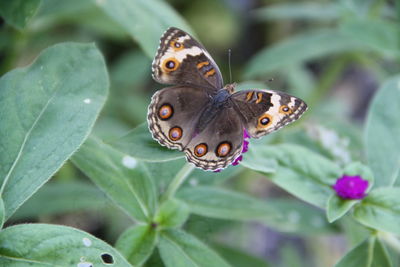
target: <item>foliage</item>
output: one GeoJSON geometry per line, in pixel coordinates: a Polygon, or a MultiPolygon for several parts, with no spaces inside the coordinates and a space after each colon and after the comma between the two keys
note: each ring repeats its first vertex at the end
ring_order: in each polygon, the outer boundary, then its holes
{"type": "MultiPolygon", "coordinates": [[[[201,266],[281,266],[293,262],[301,266],[398,266],[400,257],[400,202],[400,140],[400,105],[399,46],[400,2],[351,0],[345,1],[280,2],[251,10],[232,1],[193,1],[193,7],[184,1],[140,0],[116,0],[64,1],[42,0],[8,1],[0,0],[0,16],[4,19],[0,34],[0,169],[0,266],[11,266],[201,266]],[[182,153],[164,148],[151,138],[145,119],[150,96],[160,85],[151,84],[150,64],[162,32],[169,26],[175,26],[190,32],[206,43],[225,49],[238,43],[232,54],[232,69],[235,78],[242,76],[249,82],[239,83],[238,88],[265,86],[274,89],[287,86],[292,94],[304,98],[310,108],[307,114],[292,126],[259,140],[252,140],[242,163],[215,174],[195,169],[184,161],[182,153]],[[335,92],[355,70],[364,72],[363,79],[373,79],[378,89],[366,111],[365,128],[349,114],[356,102],[369,94],[357,90],[344,96],[335,92]],[[273,244],[280,258],[263,255],[254,245],[246,247],[259,228],[301,239],[311,252],[302,252],[273,244]],[[361,199],[341,199],[331,187],[343,175],[357,175],[368,181],[367,197],[361,199]],[[342,244],[347,243],[347,252],[339,258],[322,246],[318,246],[316,236],[343,236],[342,244]],[[64,225],[70,216],[90,224],[95,216],[102,229],[101,235],[89,227],[84,231],[64,225]],[[198,25],[198,12],[204,14],[204,26],[198,25]],[[272,76],[278,77],[266,86],[264,80],[272,76]],[[324,263],[322,255],[334,256],[324,263]],[[116,243],[114,247],[97,238],[116,243]],[[209,10],[208,6],[224,6],[209,10]],[[208,12],[197,10],[200,5],[208,12]]],[[[225,65],[220,64],[223,73],[227,73],[225,65]]]]}

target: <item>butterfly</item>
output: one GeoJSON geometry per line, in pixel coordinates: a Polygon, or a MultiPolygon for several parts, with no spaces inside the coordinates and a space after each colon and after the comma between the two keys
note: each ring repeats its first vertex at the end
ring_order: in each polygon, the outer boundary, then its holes
{"type": "Polygon", "coordinates": [[[160,44],[152,64],[152,76],[158,83],[173,85],[157,91],[152,97],[148,110],[147,121],[152,137],[162,145],[172,149],[178,149],[186,154],[187,161],[204,170],[216,170],[225,168],[233,162],[241,153],[244,139],[243,135],[244,129],[253,138],[258,138],[274,131],[298,119],[307,109],[306,103],[300,99],[282,92],[267,90],[245,90],[234,92],[235,84],[224,85],[222,76],[217,65],[205,48],[189,34],[177,28],[171,27],[160,37],[160,44]]]}

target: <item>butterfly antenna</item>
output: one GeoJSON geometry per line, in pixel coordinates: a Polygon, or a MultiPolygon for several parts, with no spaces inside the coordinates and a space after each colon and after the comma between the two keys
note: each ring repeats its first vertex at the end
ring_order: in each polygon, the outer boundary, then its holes
{"type": "Polygon", "coordinates": [[[228,58],[229,70],[230,84],[232,83],[232,79],[231,64],[231,49],[228,49],[228,58]]]}

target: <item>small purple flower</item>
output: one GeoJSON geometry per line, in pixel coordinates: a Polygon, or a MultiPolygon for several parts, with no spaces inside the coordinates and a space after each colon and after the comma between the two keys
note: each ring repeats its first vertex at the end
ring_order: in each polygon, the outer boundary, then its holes
{"type": "Polygon", "coordinates": [[[332,186],[338,196],[344,199],[361,199],[365,197],[366,195],[366,191],[368,187],[368,181],[361,178],[363,177],[359,176],[355,176],[343,175],[342,177],[336,180],[336,184],[332,186]]]}

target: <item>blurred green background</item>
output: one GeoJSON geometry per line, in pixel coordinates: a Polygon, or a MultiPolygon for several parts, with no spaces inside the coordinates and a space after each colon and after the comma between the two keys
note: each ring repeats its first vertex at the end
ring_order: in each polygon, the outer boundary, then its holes
{"type": "MultiPolygon", "coordinates": [[[[152,80],[150,64],[162,32],[169,26],[181,27],[198,38],[218,63],[227,84],[229,79],[228,49],[232,50],[231,60],[232,78],[241,88],[254,87],[285,91],[304,99],[309,104],[309,111],[296,125],[266,138],[268,142],[291,142],[304,145],[342,164],[361,158],[362,128],[370,98],[385,79],[399,73],[400,37],[400,1],[364,0],[307,1],[217,0],[168,1],[122,0],[71,1],[37,0],[24,10],[30,19],[26,22],[17,16],[0,20],[0,76],[14,68],[29,65],[45,47],[62,42],[94,42],[102,52],[107,62],[111,83],[109,99],[96,124],[94,133],[105,140],[116,139],[145,120],[151,94],[163,87],[152,80]]],[[[288,218],[292,224],[301,224],[298,229],[285,229],[279,226],[268,226],[257,223],[244,223],[210,219],[193,215],[185,228],[216,248],[220,253],[235,262],[234,266],[267,266],[266,261],[272,266],[332,266],[352,244],[360,240],[359,228],[346,219],[341,225],[328,225],[321,216],[305,222],[298,209],[283,203],[281,209],[286,209],[288,218]]],[[[83,174],[68,162],[50,181],[16,213],[9,224],[28,222],[43,222],[70,225],[87,231],[112,244],[123,230],[133,222],[106,199],[103,193],[93,186],[83,174]]],[[[293,198],[257,173],[236,167],[219,174],[206,175],[197,170],[186,186],[221,183],[226,186],[263,198],[280,197],[284,202],[293,198]]],[[[162,266],[156,253],[146,266],[162,266]]],[[[2,0],[0,4],[0,13],[8,3],[2,0]]],[[[165,187],[166,179],[159,182],[159,188],[165,187]]]]}

